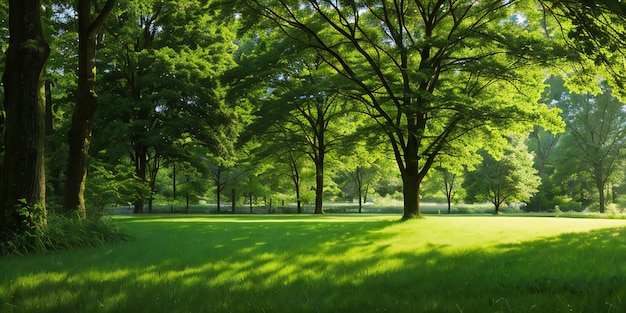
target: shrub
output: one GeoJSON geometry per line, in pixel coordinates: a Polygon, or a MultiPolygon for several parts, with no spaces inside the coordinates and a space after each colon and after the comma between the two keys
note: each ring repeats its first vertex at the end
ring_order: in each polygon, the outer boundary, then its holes
{"type": "Polygon", "coordinates": [[[129,237],[120,231],[113,222],[110,217],[92,217],[85,219],[73,218],[54,214],[48,216],[47,226],[22,233],[16,233],[8,240],[0,244],[0,254],[16,254],[21,255],[37,253],[44,253],[57,250],[77,248],[94,247],[102,245],[108,242],[127,240],[129,237]]]}

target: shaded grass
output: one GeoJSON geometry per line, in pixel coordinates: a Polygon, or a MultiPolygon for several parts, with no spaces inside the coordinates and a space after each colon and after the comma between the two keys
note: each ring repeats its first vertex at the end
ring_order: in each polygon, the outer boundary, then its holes
{"type": "Polygon", "coordinates": [[[117,225],[136,239],[99,248],[59,252],[49,255],[0,258],[0,312],[363,312],[626,312],[626,220],[612,220],[518,217],[434,216],[400,223],[396,216],[374,215],[337,215],[315,216],[277,215],[269,216],[151,216],[117,217],[117,225]]]}

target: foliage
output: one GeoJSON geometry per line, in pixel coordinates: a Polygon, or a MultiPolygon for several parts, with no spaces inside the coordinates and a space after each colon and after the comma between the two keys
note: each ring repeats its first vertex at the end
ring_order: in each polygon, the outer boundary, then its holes
{"type": "Polygon", "coordinates": [[[626,16],[626,5],[623,1],[603,0],[590,2],[572,0],[558,1],[546,0],[541,2],[545,11],[563,23],[561,28],[565,39],[570,47],[578,53],[579,61],[573,65],[577,74],[571,77],[572,90],[578,93],[597,92],[598,88],[594,82],[598,76],[603,76],[616,91],[615,95],[623,100],[626,95],[624,91],[624,82],[626,81],[624,60],[626,56],[626,30],[623,21],[626,16]]]}
{"type": "Polygon", "coordinates": [[[112,168],[98,159],[92,159],[90,163],[90,179],[87,181],[85,193],[88,200],[87,206],[97,215],[106,205],[126,205],[132,203],[138,195],[144,197],[150,194],[150,187],[135,176],[132,168],[123,164],[119,164],[112,168]]]}
{"type": "Polygon", "coordinates": [[[560,146],[563,160],[560,167],[561,171],[567,173],[588,172],[596,187],[599,198],[599,206],[600,212],[604,212],[606,204],[604,189],[615,177],[617,170],[623,166],[625,161],[623,151],[626,147],[626,114],[623,103],[612,96],[611,90],[601,85],[602,94],[595,96],[588,94],[579,94],[573,93],[563,94],[559,101],[559,105],[563,106],[564,118],[567,124],[568,131],[564,136],[560,146]]]}
{"type": "Polygon", "coordinates": [[[543,101],[561,109],[563,118],[566,124],[566,132],[557,136],[551,135],[536,129],[532,136],[531,148],[537,155],[535,166],[540,172],[543,181],[538,198],[531,203],[533,210],[551,210],[556,204],[564,208],[572,208],[579,211],[586,208],[603,210],[611,200],[605,195],[607,187],[613,188],[622,184],[624,157],[622,150],[625,146],[624,138],[626,115],[623,109],[623,104],[615,97],[612,89],[604,82],[594,82],[595,88],[599,93],[578,93],[560,76],[552,76],[545,82],[549,84],[544,93],[543,101]],[[572,199],[564,202],[565,198],[572,199]]]}
{"type": "Polygon", "coordinates": [[[84,219],[80,219],[61,215],[49,214],[46,226],[19,233],[13,233],[11,237],[6,242],[0,243],[0,254],[6,255],[11,254],[23,255],[41,253],[46,253],[59,250],[100,246],[106,243],[117,241],[126,240],[130,237],[120,231],[110,217],[91,217],[84,219]]]}
{"type": "MultiPolygon", "coordinates": [[[[192,202],[210,199],[215,190],[236,190],[236,204],[244,198],[310,202],[315,191],[329,199],[378,195],[401,200],[420,195],[429,200],[453,176],[457,186],[465,169],[472,170],[482,159],[476,152],[482,148],[497,157],[503,157],[509,133],[534,131],[528,143],[542,182],[539,194],[531,200],[532,210],[553,210],[557,204],[564,210],[596,209],[602,197],[595,193],[590,160],[576,161],[567,155],[583,156],[575,151],[571,132],[560,136],[559,106],[569,119],[585,105],[563,106],[563,92],[589,94],[591,99],[623,97],[625,4],[612,1],[523,1],[256,1],[193,0],[175,1],[148,0],[142,1],[118,1],[98,39],[97,91],[101,104],[96,114],[89,175],[86,188],[88,204],[96,210],[108,205],[135,203],[138,208],[146,200],[180,204],[182,193],[192,202]],[[550,71],[564,72],[569,78],[540,95],[550,71]],[[313,169],[325,163],[323,187],[316,187],[313,169]],[[215,189],[210,185],[213,169],[227,167],[215,189]],[[310,123],[322,113],[322,123],[310,123]],[[407,178],[418,186],[402,185],[407,178]],[[598,78],[607,80],[607,85],[596,84],[598,78]],[[399,171],[388,168],[394,160],[399,171]]],[[[46,172],[47,210],[57,208],[67,171],[67,132],[76,97],[78,59],[75,2],[43,1],[43,30],[52,50],[42,79],[51,84],[50,122],[52,127],[45,146],[46,172]]],[[[626,190],[621,159],[603,179],[617,202],[626,190]]],[[[8,44],[8,2],[0,2],[0,48],[4,53],[8,44]]],[[[5,54],[0,55],[0,72],[4,72],[5,54]]]]}
{"type": "Polygon", "coordinates": [[[532,167],[533,161],[533,155],[528,152],[524,143],[523,137],[513,135],[509,137],[510,142],[504,154],[501,158],[496,158],[485,151],[481,152],[483,160],[481,164],[473,171],[468,173],[465,182],[465,186],[469,200],[488,201],[494,204],[495,208],[495,214],[499,213],[501,205],[512,202],[526,202],[537,192],[537,188],[541,183],[540,179],[537,175],[537,170],[532,167]]]}
{"type": "MultiPolygon", "coordinates": [[[[225,102],[226,90],[220,78],[224,71],[233,66],[232,55],[234,51],[233,24],[217,16],[220,11],[213,10],[207,1],[164,2],[160,1],[145,1],[140,3],[119,3],[115,23],[108,24],[108,40],[101,50],[104,57],[100,58],[103,84],[99,88],[100,100],[107,103],[97,114],[98,124],[94,132],[94,150],[107,162],[129,160],[136,170],[135,176],[149,185],[152,193],[156,191],[156,178],[162,164],[187,163],[196,167],[199,172],[208,172],[202,160],[210,152],[221,158],[231,158],[239,129],[238,120],[245,110],[225,102]],[[117,138],[113,144],[108,138],[117,138]]],[[[142,212],[144,200],[138,191],[135,201],[138,212],[142,212]]]]}

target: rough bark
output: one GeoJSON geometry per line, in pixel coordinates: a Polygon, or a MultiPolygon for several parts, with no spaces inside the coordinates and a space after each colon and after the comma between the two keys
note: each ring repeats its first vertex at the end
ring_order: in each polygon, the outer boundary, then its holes
{"type": "Polygon", "coordinates": [[[97,95],[95,90],[96,84],[95,57],[97,45],[97,36],[116,0],[107,0],[106,4],[92,23],[91,16],[91,0],[78,0],[78,7],[79,62],[78,75],[78,94],[70,128],[68,134],[69,153],[63,209],[64,213],[77,212],[79,216],[84,218],[86,214],[84,199],[84,192],[88,166],[89,147],[90,147],[94,116],[98,103],[97,95]]]}
{"type": "Polygon", "coordinates": [[[404,154],[405,158],[404,162],[405,166],[401,172],[402,176],[403,184],[404,208],[403,219],[420,218],[421,214],[419,206],[419,185],[420,187],[418,156],[418,139],[416,135],[416,118],[409,120],[408,130],[409,128],[407,143],[404,149],[404,154]]]}
{"type": "Polygon", "coordinates": [[[41,7],[39,0],[9,0],[9,30],[10,34],[9,47],[6,53],[6,67],[3,78],[5,96],[4,101],[5,119],[5,144],[3,168],[0,180],[0,240],[4,241],[13,233],[21,233],[45,224],[46,215],[45,204],[44,140],[45,132],[45,97],[40,80],[43,68],[50,51],[42,30],[40,11],[41,7]]]}

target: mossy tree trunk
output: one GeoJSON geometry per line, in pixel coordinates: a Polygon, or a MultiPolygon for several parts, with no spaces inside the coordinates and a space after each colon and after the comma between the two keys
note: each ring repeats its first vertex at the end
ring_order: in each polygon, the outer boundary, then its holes
{"type": "Polygon", "coordinates": [[[10,34],[9,47],[6,53],[6,69],[3,75],[4,93],[5,91],[4,108],[6,116],[5,127],[5,142],[4,159],[0,184],[0,240],[5,241],[12,233],[22,233],[44,225],[46,220],[45,201],[44,140],[45,132],[45,98],[40,80],[44,65],[49,55],[50,49],[44,37],[41,23],[40,0],[9,0],[9,30],[10,34]]]}
{"type": "Polygon", "coordinates": [[[114,6],[115,0],[108,0],[96,18],[92,22],[91,13],[92,0],[78,0],[78,7],[79,61],[78,76],[78,94],[70,128],[68,132],[69,154],[63,208],[64,213],[77,212],[79,216],[84,218],[86,214],[84,198],[85,183],[87,175],[89,150],[93,125],[93,119],[98,103],[96,91],[96,77],[95,58],[98,34],[103,25],[106,18],[114,6]]]}

